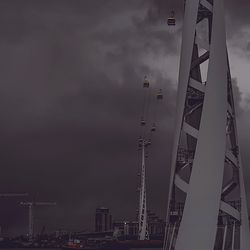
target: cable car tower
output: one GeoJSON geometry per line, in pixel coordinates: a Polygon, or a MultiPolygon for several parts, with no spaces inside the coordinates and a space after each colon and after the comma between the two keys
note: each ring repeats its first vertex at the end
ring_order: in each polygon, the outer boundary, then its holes
{"type": "MultiPolygon", "coordinates": [[[[139,139],[139,148],[141,152],[141,166],[140,171],[138,175],[140,177],[139,198],[139,203],[138,226],[138,240],[149,240],[149,237],[147,221],[147,213],[146,190],[146,170],[145,166],[147,155],[146,151],[151,144],[152,139],[152,135],[156,130],[156,125],[155,121],[149,125],[150,105],[151,100],[150,91],[150,84],[146,76],[143,83],[144,94],[143,107],[143,114],[140,121],[141,129],[141,135],[139,139]]],[[[163,98],[162,90],[159,90],[156,97],[157,100],[162,100],[163,98]]]]}
{"type": "Polygon", "coordinates": [[[250,237],[246,197],[236,124],[236,118],[226,41],[223,0],[186,0],[185,5],[185,12],[183,26],[183,34],[180,63],[178,90],[176,128],[173,148],[166,230],[164,244],[164,250],[220,250],[233,249],[250,250],[250,237]]]}

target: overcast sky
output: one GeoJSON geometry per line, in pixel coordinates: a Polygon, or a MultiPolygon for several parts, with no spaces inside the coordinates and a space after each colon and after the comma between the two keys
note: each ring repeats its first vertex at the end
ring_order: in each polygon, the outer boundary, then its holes
{"type": "MultiPolygon", "coordinates": [[[[2,169],[0,177],[0,192],[27,192],[31,195],[27,200],[48,201],[56,201],[58,206],[37,208],[35,225],[37,232],[45,224],[50,231],[59,228],[74,230],[93,229],[95,208],[99,206],[109,207],[115,219],[135,219],[136,210],[138,205],[137,174],[139,159],[137,148],[137,139],[140,134],[140,120],[143,97],[142,80],[147,74],[152,84],[152,93],[156,93],[159,88],[163,88],[164,100],[157,108],[157,129],[150,152],[147,169],[148,207],[161,217],[165,217],[174,120],[183,10],[183,1],[166,0],[49,0],[0,0],[0,153],[0,162],[2,169]],[[175,28],[169,28],[166,23],[168,13],[173,7],[177,12],[177,24],[175,28]]],[[[250,89],[249,85],[250,53],[250,2],[246,0],[225,0],[229,55],[237,105],[240,139],[243,162],[245,168],[246,180],[250,181],[250,155],[248,151],[250,142],[250,89]]],[[[0,219],[4,233],[25,233],[27,229],[27,209],[18,206],[18,199],[2,199],[0,210],[0,219]]],[[[250,194],[250,184],[246,185],[250,194]]]]}

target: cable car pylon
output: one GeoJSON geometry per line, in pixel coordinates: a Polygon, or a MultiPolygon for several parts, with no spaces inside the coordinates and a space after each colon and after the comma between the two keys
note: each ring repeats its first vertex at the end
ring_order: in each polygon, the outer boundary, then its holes
{"type": "MultiPolygon", "coordinates": [[[[152,104],[150,101],[151,96],[150,87],[150,83],[147,77],[145,76],[143,84],[144,97],[143,106],[143,112],[140,123],[141,127],[141,135],[138,141],[140,153],[140,167],[138,175],[140,179],[139,188],[138,187],[139,195],[139,201],[138,224],[138,240],[149,240],[149,235],[147,219],[147,204],[146,181],[146,160],[148,157],[148,149],[150,145],[151,147],[152,141],[152,135],[156,130],[156,123],[155,119],[151,124],[150,113],[150,105],[152,104]]],[[[162,90],[159,90],[156,96],[154,96],[157,101],[162,100],[163,96],[162,90]]]]}
{"type": "Polygon", "coordinates": [[[164,250],[218,250],[231,249],[250,250],[250,236],[246,197],[241,159],[237,133],[235,109],[226,43],[225,20],[223,0],[189,0],[185,2],[181,55],[179,73],[178,94],[175,133],[173,148],[167,216],[167,223],[164,244],[164,250]],[[205,61],[208,65],[207,72],[201,72],[201,66],[205,61]],[[198,24],[204,24],[205,30],[200,30],[198,24]],[[204,53],[199,54],[201,48],[204,53]]]}

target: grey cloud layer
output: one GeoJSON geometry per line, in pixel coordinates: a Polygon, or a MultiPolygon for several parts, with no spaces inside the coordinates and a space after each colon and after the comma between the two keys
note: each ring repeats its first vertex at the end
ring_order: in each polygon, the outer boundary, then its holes
{"type": "MultiPolygon", "coordinates": [[[[163,217],[165,213],[171,146],[175,107],[175,85],[159,71],[142,60],[149,54],[155,58],[179,54],[177,43],[181,30],[171,33],[164,29],[165,18],[170,8],[165,9],[165,1],[124,1],[120,0],[94,1],[38,1],[1,0],[0,5],[0,111],[1,120],[0,127],[1,143],[0,162],[3,168],[0,178],[0,190],[4,192],[20,190],[29,192],[34,199],[58,201],[58,207],[37,211],[37,230],[45,223],[49,225],[49,229],[64,227],[78,230],[93,227],[94,208],[102,205],[110,207],[116,219],[134,219],[137,206],[136,179],[138,164],[137,139],[139,135],[139,120],[141,115],[142,95],[141,83],[144,75],[148,73],[156,84],[152,87],[155,93],[160,86],[164,88],[164,101],[159,110],[159,126],[150,155],[148,167],[149,207],[163,217]]],[[[8,201],[0,210],[0,218],[4,230],[25,232],[26,211],[16,206],[16,201],[8,201]]],[[[181,18],[182,1],[174,3],[177,14],[181,18]]],[[[239,90],[236,99],[241,99],[239,90]]]]}

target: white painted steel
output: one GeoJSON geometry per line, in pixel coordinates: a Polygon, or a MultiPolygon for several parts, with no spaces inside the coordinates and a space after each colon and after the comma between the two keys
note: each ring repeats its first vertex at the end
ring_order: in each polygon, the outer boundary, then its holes
{"type": "MultiPolygon", "coordinates": [[[[184,18],[183,27],[182,41],[181,50],[180,64],[179,75],[178,89],[177,100],[176,128],[172,155],[172,159],[170,181],[170,185],[168,199],[168,210],[169,210],[170,206],[170,201],[174,179],[175,170],[176,166],[175,163],[176,159],[179,140],[182,124],[183,114],[185,103],[185,98],[188,84],[189,80],[189,76],[191,64],[193,47],[195,34],[197,14],[198,14],[198,8],[199,0],[194,0],[190,1],[186,1],[184,18]]],[[[167,210],[167,216],[166,220],[168,223],[168,216],[169,212],[167,210]]]]}
{"type": "Polygon", "coordinates": [[[230,215],[239,221],[240,221],[240,212],[236,209],[230,205],[223,201],[221,201],[220,204],[220,209],[224,212],[230,215]]]}
{"type": "Polygon", "coordinates": [[[147,212],[146,193],[145,172],[145,142],[143,139],[142,146],[142,157],[141,176],[140,197],[139,208],[139,217],[138,224],[139,222],[138,229],[138,236],[139,240],[144,240],[148,239],[147,222],[147,212]]]}
{"type": "MultiPolygon", "coordinates": [[[[167,241],[171,234],[170,248],[177,250],[192,250],[196,249],[207,250],[213,250],[216,237],[218,216],[220,210],[235,218],[240,225],[240,250],[250,250],[250,235],[248,219],[247,205],[243,175],[243,171],[239,155],[233,155],[230,148],[226,148],[227,118],[228,113],[230,114],[234,123],[234,130],[230,132],[236,134],[232,136],[233,145],[231,146],[238,151],[237,132],[235,121],[235,113],[232,95],[228,92],[228,88],[230,72],[227,55],[223,0],[213,0],[213,6],[206,0],[188,0],[185,4],[185,12],[179,74],[176,126],[173,149],[169,193],[168,200],[167,223],[168,226],[170,211],[170,201],[174,184],[181,190],[187,194],[181,219],[176,241],[176,246],[171,246],[173,238],[173,233],[167,232],[167,241]],[[180,178],[176,170],[178,149],[181,132],[181,130],[197,139],[197,145],[195,151],[189,184],[180,178]],[[221,201],[221,195],[223,184],[224,164],[225,158],[233,163],[234,167],[238,167],[234,171],[239,170],[239,175],[241,207],[240,211],[223,201],[221,201]],[[184,112],[188,85],[204,93],[204,97],[202,112],[199,131],[182,120],[188,121],[188,117],[195,118],[184,112]],[[197,77],[197,71],[191,73],[191,64],[193,50],[195,58],[194,42],[209,51],[208,70],[206,86],[189,77],[197,77]],[[195,36],[195,32],[199,2],[209,10],[213,11],[211,43],[204,45],[202,40],[195,36]],[[229,97],[231,105],[227,102],[229,97]]],[[[232,249],[234,249],[236,223],[234,221],[232,237],[232,249]]],[[[227,224],[224,232],[223,249],[225,248],[227,224]]],[[[164,250],[166,250],[167,244],[164,244],[164,250]]]]}
{"type": "Polygon", "coordinates": [[[200,3],[210,11],[212,12],[213,10],[213,6],[206,0],[201,0],[200,3]]]}
{"type": "MultiPolygon", "coordinates": [[[[227,60],[226,39],[224,19],[224,12],[222,0],[216,0],[214,3],[213,14],[212,35],[210,49],[210,57],[208,69],[208,75],[205,95],[197,145],[193,163],[192,172],[189,184],[189,189],[186,200],[175,248],[177,250],[192,250],[196,249],[209,250],[214,249],[215,240],[217,229],[217,221],[220,205],[220,201],[223,178],[225,153],[226,147],[226,137],[225,133],[226,129],[227,99],[227,60]]],[[[196,1],[191,2],[196,4],[196,1]]]]}
{"type": "Polygon", "coordinates": [[[231,163],[232,163],[236,166],[238,166],[238,161],[236,157],[234,156],[232,152],[228,150],[226,153],[226,156],[229,161],[231,161],[231,163]]]}
{"type": "Polygon", "coordinates": [[[196,36],[196,41],[195,39],[196,43],[197,44],[198,44],[200,48],[202,48],[208,51],[209,51],[210,47],[208,42],[207,42],[203,39],[202,39],[198,36],[196,36]]]}
{"type": "Polygon", "coordinates": [[[198,138],[199,131],[193,127],[188,124],[189,123],[184,122],[183,125],[183,131],[188,134],[195,138],[198,138]]]}
{"type": "Polygon", "coordinates": [[[165,231],[166,238],[165,236],[164,238],[164,242],[163,249],[166,249],[168,241],[170,230],[170,226],[166,226],[165,231]]]}
{"type": "Polygon", "coordinates": [[[176,227],[176,222],[173,227],[172,234],[171,233],[171,238],[169,246],[169,248],[167,249],[171,250],[172,248],[173,241],[176,227]]]}
{"type": "Polygon", "coordinates": [[[240,171],[239,169],[240,177],[240,184],[241,202],[241,214],[240,239],[240,250],[249,250],[250,248],[250,234],[249,225],[247,203],[245,187],[244,182],[243,172],[241,160],[240,158],[240,171]]]}
{"type": "Polygon", "coordinates": [[[175,185],[181,190],[186,193],[187,193],[188,189],[188,183],[186,183],[177,173],[175,176],[175,185]]]}
{"type": "Polygon", "coordinates": [[[229,111],[230,115],[234,115],[233,114],[232,108],[230,104],[228,104],[228,113],[229,111]]]}
{"type": "Polygon", "coordinates": [[[225,250],[226,243],[226,239],[228,226],[227,223],[224,228],[223,242],[222,249],[223,250],[225,250]]]}
{"type": "Polygon", "coordinates": [[[205,91],[205,85],[200,82],[195,80],[195,79],[190,78],[189,85],[194,88],[204,93],[205,91]]]}

